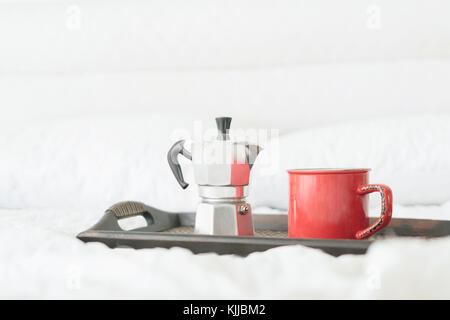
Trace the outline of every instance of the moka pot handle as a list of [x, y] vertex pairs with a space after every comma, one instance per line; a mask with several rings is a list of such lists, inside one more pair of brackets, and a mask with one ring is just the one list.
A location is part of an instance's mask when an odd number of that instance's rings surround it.
[[167, 157], [169, 165], [175, 177], [182, 188], [185, 189], [187, 188], [189, 184], [185, 182], [183, 176], [181, 167], [178, 161], [178, 155], [181, 154], [188, 159], [192, 161], [192, 156], [190, 152], [185, 149], [184, 146], [185, 140], [178, 141], [169, 149]]

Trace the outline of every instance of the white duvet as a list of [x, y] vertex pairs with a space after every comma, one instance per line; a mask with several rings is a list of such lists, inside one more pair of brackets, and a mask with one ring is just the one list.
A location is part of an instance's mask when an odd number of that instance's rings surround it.
[[[110, 249], [100, 243], [83, 243], [75, 237], [77, 233], [93, 225], [102, 214], [101, 209], [17, 210], [2, 209], [0, 216], [0, 298], [163, 298], [207, 299], [218, 298], [256, 299], [277, 298], [370, 298], [450, 298], [450, 237], [433, 240], [408, 239], [380, 241], [371, 246], [366, 255], [345, 255], [337, 258], [317, 250], [301, 246], [283, 247], [252, 254], [245, 258], [212, 254], [195, 255], [186, 249]], [[394, 207], [394, 215], [406, 217], [426, 216], [433, 218], [449, 219], [450, 203], [439, 206]]]

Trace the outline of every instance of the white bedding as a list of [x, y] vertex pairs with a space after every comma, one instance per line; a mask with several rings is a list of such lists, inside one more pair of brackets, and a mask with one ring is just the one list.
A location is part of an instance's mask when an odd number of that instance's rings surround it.
[[[198, 196], [190, 162], [181, 158], [184, 176], [191, 186], [184, 191], [178, 184], [167, 163], [167, 151], [178, 138], [175, 132], [186, 132], [193, 140], [193, 123], [181, 117], [127, 115], [123, 116], [84, 117], [55, 121], [22, 122], [12, 128], [0, 127], [0, 208], [76, 208], [106, 207], [116, 202], [129, 199], [141, 201], [165, 210], [194, 211], [198, 200]], [[405, 205], [425, 204], [438, 205], [450, 201], [450, 153], [446, 142], [450, 140], [450, 114], [378, 119], [302, 130], [261, 142], [265, 150], [259, 155], [253, 168], [249, 200], [253, 206], [266, 206], [287, 211], [288, 187], [286, 168], [325, 167], [371, 167], [371, 183], [385, 183], [394, 190], [394, 203]], [[202, 128], [215, 125], [211, 118]], [[243, 127], [234, 125], [235, 130]]]
[[[173, 177], [164, 157], [173, 140], [173, 130], [190, 128], [183, 117], [89, 117], [55, 122], [49, 121], [2, 127], [0, 169], [0, 206], [13, 209], [0, 209], [0, 298], [314, 298], [450, 298], [450, 238], [435, 240], [387, 240], [376, 243], [365, 256], [348, 255], [336, 258], [317, 250], [299, 246], [273, 249], [244, 258], [211, 254], [193, 255], [190, 251], [178, 248], [141, 250], [123, 249], [112, 250], [99, 243], [84, 244], [75, 237], [77, 233], [91, 227], [101, 216], [106, 207], [117, 201], [130, 199], [142, 201], [165, 210], [194, 210], [198, 197], [194, 186], [182, 191]], [[286, 177], [285, 168], [319, 165], [333, 166], [373, 166], [372, 182], [390, 184], [394, 191], [394, 217], [405, 217], [450, 220], [450, 201], [448, 191], [450, 154], [445, 147], [449, 136], [448, 115], [440, 115], [371, 121], [299, 131], [279, 137], [280, 158], [273, 175], [261, 175], [264, 156], [255, 164], [251, 195], [254, 212], [285, 211], [287, 202]], [[362, 147], [354, 146], [365, 139], [353, 135], [365, 131], [383, 133], [371, 136], [370, 143]], [[182, 163], [188, 181], [192, 181], [192, 171], [187, 161]], [[369, 212], [372, 217], [379, 213], [374, 206]], [[377, 195], [371, 197], [373, 206], [379, 202]]]
[[[188, 299], [235, 298], [239, 299], [294, 298], [450, 298], [450, 254], [450, 237], [434, 240], [384, 240], [373, 245], [365, 256], [347, 255], [336, 258], [317, 250], [299, 246], [277, 248], [261, 253], [255, 253], [246, 258], [208, 254], [194, 255], [189, 251], [181, 248], [136, 250], [130, 249], [110, 249], [99, 243], [83, 244], [75, 235], [93, 225], [101, 215], [102, 209], [3, 210], [0, 214], [0, 298], [184, 298]], [[406, 217], [424, 216], [450, 219], [450, 203], [439, 206], [394, 207], [394, 215]]]

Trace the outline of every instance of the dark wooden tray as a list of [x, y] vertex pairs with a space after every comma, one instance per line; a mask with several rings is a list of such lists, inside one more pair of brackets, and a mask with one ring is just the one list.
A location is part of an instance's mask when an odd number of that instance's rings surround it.
[[216, 236], [194, 234], [192, 225], [194, 218], [192, 214], [173, 214], [177, 222], [164, 229], [154, 232], [144, 231], [144, 228], [128, 231], [124, 231], [117, 227], [114, 223], [98, 224], [90, 229], [81, 233], [76, 237], [85, 242], [101, 242], [112, 248], [121, 247], [128, 247], [138, 249], [159, 247], [163, 248], [180, 247], [189, 249], [194, 253], [203, 253], [214, 252], [218, 254], [233, 254], [245, 256], [253, 252], [264, 251], [276, 247], [290, 245], [303, 245], [308, 247], [320, 249], [332, 255], [337, 256], [344, 254], [364, 254], [373, 242], [383, 238], [400, 237], [412, 237], [433, 238], [446, 236], [450, 235], [450, 221], [414, 219], [407, 219], [393, 218], [389, 226], [368, 240], [315, 239], [287, 238], [287, 214], [254, 214], [254, 222], [256, 235], [252, 237]]

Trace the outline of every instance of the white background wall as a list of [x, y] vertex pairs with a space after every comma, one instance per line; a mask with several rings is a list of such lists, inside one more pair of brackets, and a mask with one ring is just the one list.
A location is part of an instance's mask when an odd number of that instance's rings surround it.
[[450, 96], [448, 85], [450, 78], [450, 2], [442, 0], [419, 1], [357, 0], [275, 1], [209, 1], [205, 0], [175, 1], [54, 1], [0, 1], [0, 105], [3, 122], [30, 117], [56, 118], [111, 113], [172, 113], [207, 119], [219, 115], [233, 115], [238, 126], [273, 127], [289, 130], [353, 119], [432, 112], [449, 112]]

